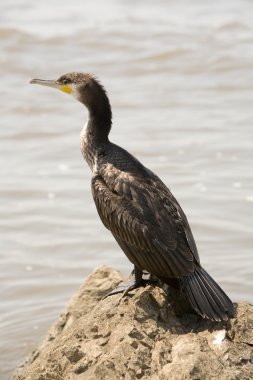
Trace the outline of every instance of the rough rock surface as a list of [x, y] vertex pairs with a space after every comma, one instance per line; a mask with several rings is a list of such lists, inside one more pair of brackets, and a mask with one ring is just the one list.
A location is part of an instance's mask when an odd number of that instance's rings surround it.
[[253, 306], [246, 303], [238, 304], [236, 318], [227, 323], [215, 323], [207, 321], [192, 313], [175, 310], [172, 299], [159, 287], [150, 285], [133, 291], [131, 295], [124, 298], [119, 294], [103, 299], [101, 298], [123, 279], [118, 272], [104, 266], [94, 271], [71, 300], [66, 309], [51, 329], [42, 345], [14, 375], [13, 380], [115, 380], [133, 380], [137, 379], [154, 380], [222, 379], [240, 380], [253, 379]]

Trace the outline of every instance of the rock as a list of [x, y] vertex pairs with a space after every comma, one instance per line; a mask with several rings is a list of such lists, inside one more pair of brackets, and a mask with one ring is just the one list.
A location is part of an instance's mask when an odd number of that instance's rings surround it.
[[121, 293], [104, 299], [104, 295], [114, 288], [122, 279], [121, 275], [113, 269], [102, 267], [93, 272], [72, 299], [59, 319], [51, 329], [41, 346], [14, 375], [13, 380], [121, 380], [133, 380], [137, 379], [150, 380], [182, 380], [195, 379], [244, 380], [253, 378], [253, 306], [246, 303], [237, 304], [237, 314], [235, 318], [226, 323], [216, 323], [206, 320], [190, 312], [178, 312], [174, 307], [174, 301], [162, 288], [150, 285], [136, 290], [123, 299]]

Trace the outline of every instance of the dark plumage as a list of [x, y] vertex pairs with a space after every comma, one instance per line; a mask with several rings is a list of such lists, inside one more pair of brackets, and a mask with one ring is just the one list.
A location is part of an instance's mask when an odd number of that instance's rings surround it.
[[81, 150], [93, 173], [91, 184], [93, 197], [100, 217], [105, 227], [109, 229], [128, 258], [135, 266], [135, 286], [141, 284], [143, 269], [165, 282], [170, 283], [172, 279], [177, 279], [180, 286], [187, 296], [194, 310], [203, 317], [218, 321], [227, 320], [229, 316], [234, 316], [234, 307], [231, 301], [216, 283], [201, 266], [197, 249], [188, 221], [182, 209], [170, 191], [159, 178], [125, 150], [109, 141], [108, 136], [111, 126], [111, 107], [105, 91], [99, 82], [91, 74], [71, 73], [62, 76], [56, 81], [50, 81], [32, 80], [31, 83], [36, 83], [58, 88], [65, 92], [70, 93], [88, 108], [89, 114], [88, 122], [81, 134]]

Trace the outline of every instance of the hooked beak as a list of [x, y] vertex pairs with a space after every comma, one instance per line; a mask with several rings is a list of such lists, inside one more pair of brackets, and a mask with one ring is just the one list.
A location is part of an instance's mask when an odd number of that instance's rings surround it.
[[28, 82], [31, 84], [38, 84], [44, 86], [55, 88], [59, 88], [60, 86], [56, 81], [52, 80], [33, 79]]
[[70, 94], [72, 93], [72, 89], [69, 85], [65, 84], [62, 84], [54, 80], [47, 80], [37, 79], [33, 79], [28, 82], [31, 84], [38, 84], [44, 86], [58, 89], [66, 93]]

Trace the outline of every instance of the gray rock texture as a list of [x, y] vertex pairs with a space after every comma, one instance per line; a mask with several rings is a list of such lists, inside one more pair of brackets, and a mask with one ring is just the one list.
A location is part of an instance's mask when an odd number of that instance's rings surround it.
[[237, 316], [228, 323], [216, 323], [207, 321], [185, 309], [175, 309], [173, 300], [177, 299], [176, 304], [186, 304], [180, 295], [169, 289], [168, 295], [158, 286], [148, 286], [136, 290], [124, 298], [119, 294], [103, 299], [104, 295], [114, 288], [122, 279], [121, 275], [112, 268], [102, 267], [93, 272], [70, 301], [66, 309], [49, 332], [43, 343], [14, 375], [13, 380], [121, 380], [149, 379], [154, 380], [181, 380], [196, 379], [240, 380], [253, 379], [253, 306], [246, 303], [237, 304]]

